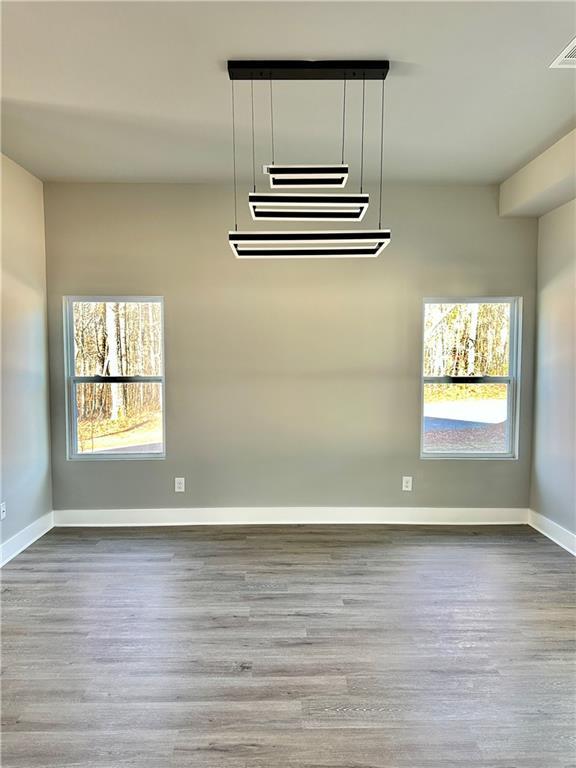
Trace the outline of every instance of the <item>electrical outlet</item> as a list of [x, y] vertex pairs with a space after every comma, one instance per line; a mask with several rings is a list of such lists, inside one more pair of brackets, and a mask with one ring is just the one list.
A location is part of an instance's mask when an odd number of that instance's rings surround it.
[[3, 502], [0, 505], [0, 520], [4, 520], [5, 519], [7, 514], [6, 504], [7, 503]]
[[184, 493], [185, 491], [185, 478], [183, 477], [176, 477], [175, 480], [175, 485], [174, 489], [176, 493]]
[[403, 476], [402, 479], [402, 491], [412, 491], [412, 486], [413, 480], [412, 476]]

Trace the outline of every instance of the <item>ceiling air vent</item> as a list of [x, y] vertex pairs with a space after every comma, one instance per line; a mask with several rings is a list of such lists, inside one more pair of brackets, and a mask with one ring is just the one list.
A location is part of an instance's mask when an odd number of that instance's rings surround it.
[[574, 38], [551, 64], [549, 68], [576, 68], [576, 38]]

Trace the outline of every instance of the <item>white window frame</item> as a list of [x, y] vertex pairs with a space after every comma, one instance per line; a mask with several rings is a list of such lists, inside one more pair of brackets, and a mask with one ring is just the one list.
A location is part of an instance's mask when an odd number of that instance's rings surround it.
[[[66, 429], [67, 459], [73, 461], [123, 461], [162, 460], [166, 458], [165, 358], [164, 339], [164, 299], [160, 296], [74, 296], [63, 297], [64, 353], [66, 403]], [[75, 371], [74, 331], [73, 304], [76, 302], [91, 302], [95, 303], [118, 302], [152, 302], [160, 304], [161, 318], [161, 352], [162, 368], [159, 376], [77, 376]], [[78, 383], [161, 383], [163, 446], [162, 452], [146, 453], [133, 452], [135, 453], [101, 454], [79, 453], [77, 449], [77, 419], [75, 389]]]
[[[421, 381], [420, 444], [420, 458], [426, 460], [517, 460], [519, 455], [520, 372], [522, 328], [522, 297], [463, 297], [424, 298], [422, 306]], [[509, 367], [507, 376], [500, 377], [492, 376], [459, 377], [445, 376], [424, 376], [425, 315], [426, 305], [436, 303], [452, 304], [497, 303], [506, 303], [510, 305]], [[508, 383], [507, 417], [510, 439], [508, 452], [473, 453], [457, 452], [427, 452], [424, 448], [424, 384], [446, 383]]]

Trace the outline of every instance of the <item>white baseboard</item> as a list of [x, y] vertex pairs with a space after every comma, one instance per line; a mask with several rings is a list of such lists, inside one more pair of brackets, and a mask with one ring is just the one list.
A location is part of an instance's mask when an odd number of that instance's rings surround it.
[[53, 528], [54, 524], [54, 512], [47, 513], [13, 536], [1, 545], [0, 560], [0, 567], [4, 565], [20, 553]]
[[444, 508], [370, 507], [231, 507], [227, 508], [177, 508], [155, 509], [77, 510], [58, 510], [46, 514], [2, 544], [0, 554], [0, 565], [4, 565], [54, 527], [136, 527], [159, 526], [306, 524], [391, 524], [418, 525], [485, 525], [528, 524], [572, 554], [576, 556], [576, 534], [532, 510], [521, 508]]
[[104, 510], [58, 510], [54, 512], [54, 525], [60, 527], [88, 526], [95, 527], [103, 526], [112, 527], [211, 525], [331, 524], [400, 524], [467, 525], [524, 524], [528, 523], [528, 510], [523, 508], [430, 508], [354, 507], [215, 507], [211, 508], [126, 509]]
[[576, 556], [576, 534], [571, 532], [565, 528], [540, 514], [532, 510], [529, 510], [528, 523], [536, 530], [572, 554]]

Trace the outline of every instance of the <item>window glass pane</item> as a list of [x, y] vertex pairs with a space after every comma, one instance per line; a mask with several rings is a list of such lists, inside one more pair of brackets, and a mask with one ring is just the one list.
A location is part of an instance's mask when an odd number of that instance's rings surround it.
[[509, 372], [510, 302], [475, 303], [426, 303], [425, 308], [424, 331], [424, 376], [507, 376]]
[[161, 303], [148, 301], [101, 302], [89, 301], [74, 301], [73, 307], [74, 363], [76, 376], [112, 375], [137, 376], [158, 376], [162, 374], [162, 348]]
[[75, 386], [77, 415], [77, 453], [82, 455], [91, 454], [114, 454], [163, 453], [162, 383], [130, 383], [126, 384], [92, 383], [84, 384], [80, 383]]
[[424, 384], [424, 406], [423, 451], [429, 453], [509, 453], [510, 449], [509, 426], [507, 412], [508, 384]]

